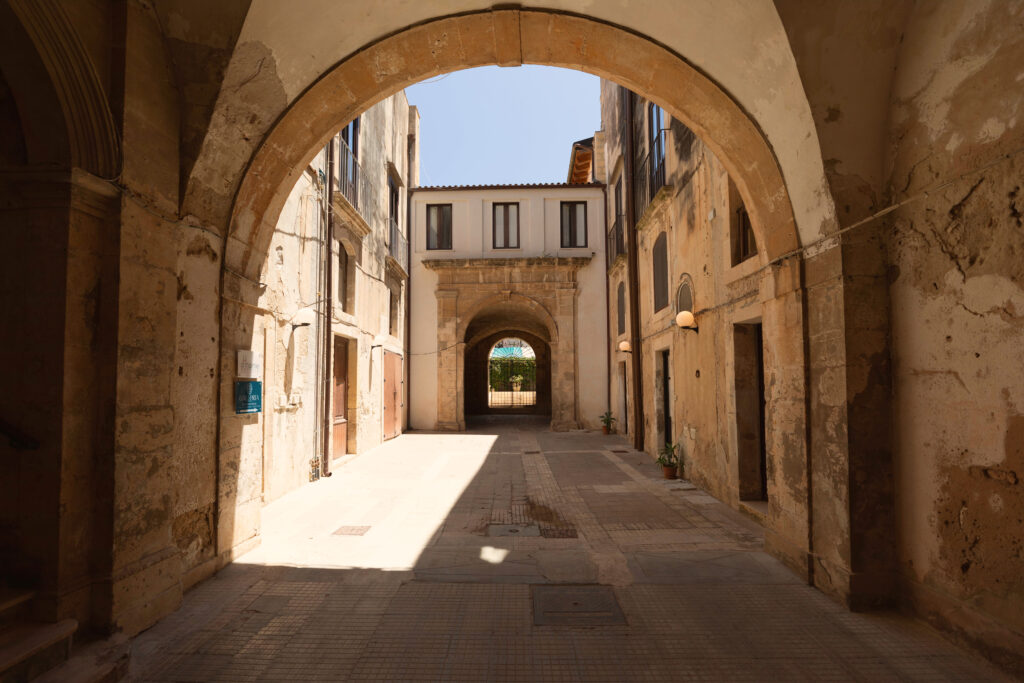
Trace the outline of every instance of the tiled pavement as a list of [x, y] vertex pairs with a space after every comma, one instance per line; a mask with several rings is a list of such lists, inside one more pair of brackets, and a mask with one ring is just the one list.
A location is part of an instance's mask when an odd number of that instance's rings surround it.
[[131, 678], [140, 681], [368, 681], [372, 680], [539, 681], [1004, 680], [992, 668], [958, 650], [917, 622], [892, 614], [851, 614], [807, 586], [763, 552], [760, 528], [706, 494], [655, 478], [661, 471], [647, 456], [630, 451], [622, 439], [584, 432], [550, 433], [524, 419], [483, 423], [467, 434], [407, 434], [349, 462], [330, 478], [300, 489], [263, 509], [263, 545], [190, 592], [179, 610], [134, 640]]

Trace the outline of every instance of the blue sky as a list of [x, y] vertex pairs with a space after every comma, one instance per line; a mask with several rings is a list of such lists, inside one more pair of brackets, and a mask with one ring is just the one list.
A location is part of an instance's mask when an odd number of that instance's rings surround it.
[[430, 185], [565, 182], [572, 142], [592, 136], [600, 127], [599, 78], [581, 72], [542, 66], [524, 66], [513, 68], [485, 67], [450, 73], [406, 88], [409, 103], [419, 108], [421, 119], [420, 144], [420, 185]]

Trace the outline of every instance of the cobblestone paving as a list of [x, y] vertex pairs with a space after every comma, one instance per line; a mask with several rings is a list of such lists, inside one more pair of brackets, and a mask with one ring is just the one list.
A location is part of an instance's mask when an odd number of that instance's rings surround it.
[[[262, 545], [186, 595], [182, 608], [133, 641], [133, 681], [791, 681], [937, 681], [1006, 680], [986, 664], [958, 650], [922, 624], [894, 614], [852, 614], [809, 587], [763, 552], [760, 527], [698, 490], [666, 483], [649, 457], [631, 451], [623, 439], [588, 432], [552, 433], [527, 418], [479, 424], [467, 434], [410, 433], [352, 460], [330, 477], [273, 502], [264, 509]], [[588, 606], [582, 597], [594, 592], [605, 602]], [[548, 611], [534, 615], [535, 599], [541, 598]], [[532, 536], [517, 537], [513, 528], [533, 528]], [[582, 590], [580, 584], [611, 587]]]

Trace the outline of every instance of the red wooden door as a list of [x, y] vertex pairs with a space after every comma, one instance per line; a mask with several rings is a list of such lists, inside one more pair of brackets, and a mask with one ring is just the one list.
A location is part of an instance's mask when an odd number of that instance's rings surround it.
[[403, 401], [404, 396], [402, 356], [388, 351], [384, 351], [383, 373], [384, 379], [382, 391], [383, 395], [383, 439], [387, 440], [398, 436], [401, 430]]
[[333, 457], [337, 458], [347, 453], [348, 413], [348, 340], [340, 337], [335, 337], [334, 344], [334, 371], [333, 412], [333, 426], [332, 443]]

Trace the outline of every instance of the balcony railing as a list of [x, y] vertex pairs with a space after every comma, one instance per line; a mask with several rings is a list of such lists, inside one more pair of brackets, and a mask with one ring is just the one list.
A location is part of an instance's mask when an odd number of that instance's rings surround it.
[[365, 175], [347, 143], [339, 135], [338, 139], [339, 151], [337, 162], [338, 184], [338, 190], [368, 223], [369, 223], [373, 205], [373, 189], [368, 177]]
[[606, 249], [609, 268], [613, 264], [619, 256], [627, 253], [627, 243], [625, 237], [625, 214], [620, 214], [615, 217], [615, 220], [607, 235], [607, 247]]
[[403, 270], [408, 275], [408, 243], [406, 237], [400, 232], [398, 221], [393, 218], [390, 220], [389, 237], [389, 254]]
[[666, 143], [666, 131], [662, 130], [655, 137], [648, 152], [636, 166], [635, 170], [634, 201], [635, 220], [639, 222], [644, 213], [657, 193], [666, 183], [665, 157]]

